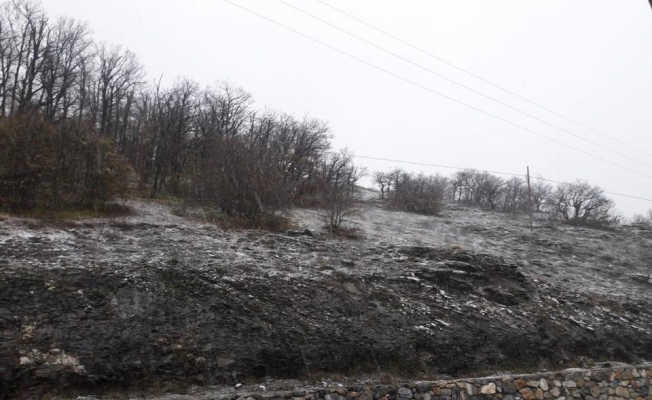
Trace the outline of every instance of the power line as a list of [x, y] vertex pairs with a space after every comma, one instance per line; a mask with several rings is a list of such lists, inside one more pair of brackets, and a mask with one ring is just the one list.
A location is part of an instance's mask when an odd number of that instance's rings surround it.
[[386, 53], [391, 55], [418, 68], [443, 79], [465, 89], [519, 113], [545, 124], [602, 149], [648, 167], [652, 167], [652, 165], [633, 157], [627, 155], [593, 141], [529, 113], [470, 87], [413, 61], [372, 42], [315, 15], [291, 4], [283, 0], [276, 0], [284, 5], [297, 11], [350, 36]]
[[358, 57], [310, 36], [272, 19], [238, 4], [230, 0], [223, 0], [223, 1], [258, 17], [274, 24], [321, 45], [346, 56], [370, 67], [432, 93], [478, 112], [496, 119], [513, 126], [560, 145], [620, 168], [639, 175], [652, 179], [652, 175], [647, 174], [622, 165], [585, 151], [555, 139], [491, 113], [439, 92], [412, 80], [399, 75]]
[[[423, 166], [435, 167], [449, 169], [461, 170], [476, 169], [474, 168], [466, 168], [451, 166], [442, 165], [425, 163], [406, 161], [400, 160], [375, 157], [359, 155], [353, 155], [353, 157], [358, 158], [374, 160], [393, 162], [407, 164]], [[518, 174], [505, 172], [501, 172], [488, 170], [482, 170], [482, 171], [499, 175], [513, 176], [517, 176], [521, 177], [525, 174]]]
[[[407, 161], [403, 160], [374, 157], [359, 155], [353, 155], [353, 157], [358, 158], [391, 162], [414, 165], [442, 168], [460, 170], [477, 170], [474, 168], [465, 168], [459, 167], [426, 163]], [[652, 202], [652, 199], [631, 195], [608, 191], [603, 191], [604, 193], [623, 197]], [[487, 170], [482, 170], [480, 171], [501, 175], [522, 177], [525, 174], [520, 174]], [[557, 184], [564, 184], [564, 182], [548, 179], [541, 177], [536, 177], [535, 179]]]
[[494, 87], [537, 107], [586, 129], [594, 132], [613, 141], [617, 142], [652, 157], [652, 153], [614, 137], [564, 115], [514, 92], [452, 63], [410, 43], [386, 31], [371, 24], [321, 0], [314, 0], [360, 23], [397, 41], [434, 59]]

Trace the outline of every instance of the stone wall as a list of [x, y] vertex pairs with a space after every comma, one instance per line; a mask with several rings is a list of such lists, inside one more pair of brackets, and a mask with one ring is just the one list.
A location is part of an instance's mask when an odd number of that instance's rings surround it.
[[217, 397], [216, 400], [270, 400], [277, 399], [310, 400], [322, 399], [327, 400], [495, 400], [627, 400], [652, 400], [650, 385], [652, 378], [652, 365], [640, 365], [590, 369], [569, 369], [558, 372], [547, 372], [525, 375], [497, 376], [447, 381], [420, 382], [398, 385], [366, 386], [356, 386], [314, 390], [296, 390], [292, 392], [258, 393], [247, 393], [243, 390]]

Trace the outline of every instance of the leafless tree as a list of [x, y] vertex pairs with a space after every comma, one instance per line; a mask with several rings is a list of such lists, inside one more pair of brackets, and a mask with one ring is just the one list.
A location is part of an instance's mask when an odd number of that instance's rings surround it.
[[321, 195], [326, 212], [326, 219], [327, 227], [331, 230], [335, 230], [339, 229], [342, 223], [351, 215], [357, 212], [354, 206], [356, 199], [355, 195], [357, 182], [363, 177], [366, 171], [354, 165], [352, 155], [348, 150], [343, 150], [337, 153], [331, 153], [322, 159], [317, 172], [317, 183], [320, 188]]
[[112, 137], [117, 140], [124, 139], [122, 128], [124, 124], [123, 118], [130, 113], [132, 104], [130, 102], [142, 81], [144, 72], [135, 54], [118, 46], [111, 46], [105, 43], [100, 43], [96, 48], [97, 76], [93, 89], [92, 113], [92, 121], [98, 124], [100, 133]]
[[42, 88], [38, 79], [44, 60], [47, 48], [48, 20], [39, 3], [28, 0], [17, 0], [2, 4], [0, 12], [0, 66], [2, 70], [2, 77], [0, 81], [0, 86], [2, 101], [2, 115], [15, 112], [28, 112], [40, 107], [37, 100]]
[[503, 189], [502, 210], [504, 212], [516, 212], [527, 211], [529, 204], [527, 186], [525, 180], [519, 177], [513, 177], [505, 181]]
[[203, 201], [215, 201], [219, 188], [215, 186], [225, 182], [216, 180], [210, 175], [225, 173], [224, 160], [217, 160], [220, 156], [225, 157], [230, 156], [224, 152], [224, 147], [239, 147], [245, 145], [235, 139], [244, 132], [251, 113], [250, 107], [252, 100], [250, 95], [242, 89], [226, 83], [219, 83], [205, 89], [199, 96], [192, 150], [192, 192]]
[[606, 197], [603, 190], [596, 186], [591, 186], [588, 182], [579, 180], [572, 183], [562, 183], [556, 187], [549, 197], [548, 205], [558, 212], [565, 221], [572, 223], [584, 225], [609, 226], [617, 222], [617, 218], [614, 211], [614, 202], [610, 199]]
[[393, 189], [400, 184], [401, 179], [406, 173], [405, 171], [399, 168], [396, 168], [386, 173], [387, 187], [387, 196], [389, 197], [391, 194]]
[[330, 148], [330, 140], [332, 136], [326, 122], [316, 119], [305, 118], [300, 121], [288, 116], [281, 116], [281, 124], [278, 133], [277, 141], [284, 159], [283, 168], [285, 175], [284, 181], [292, 186], [297, 198], [308, 196], [321, 188], [313, 186], [315, 181], [315, 168], [321, 160], [327, 156], [327, 152]]
[[477, 172], [471, 177], [470, 188], [474, 204], [494, 211], [501, 196], [504, 183], [502, 179], [486, 172]]
[[552, 191], [552, 186], [541, 179], [537, 178], [531, 185], [531, 191], [532, 205], [533, 211], [542, 211], [545, 203], [546, 199], [548, 199]]
[[387, 186], [388, 188], [388, 179], [387, 174], [379, 171], [377, 171], [373, 173], [373, 182], [378, 186], [381, 191], [381, 199], [385, 199], [385, 190]]
[[391, 208], [402, 211], [428, 215], [436, 215], [440, 210], [444, 193], [446, 189], [447, 180], [440, 176], [426, 176], [422, 174], [418, 175], [402, 172], [393, 183], [393, 190], [389, 196], [389, 204]]
[[456, 172], [452, 175], [450, 180], [450, 184], [452, 191], [452, 198], [453, 202], [467, 202], [471, 201], [471, 182], [472, 178], [476, 172], [469, 169]]
[[72, 19], [63, 18], [57, 21], [56, 25], [49, 29], [47, 48], [45, 52], [44, 59], [40, 74], [42, 89], [39, 104], [40, 102], [45, 118], [52, 120], [56, 118], [66, 119], [74, 106], [79, 103], [77, 97], [81, 91], [74, 92], [79, 86], [85, 67], [90, 61], [91, 55], [88, 51], [91, 44], [89, 37], [89, 30], [86, 24], [78, 22]]
[[16, 43], [17, 33], [15, 30], [15, 22], [14, 18], [15, 14], [13, 11], [11, 3], [6, 2], [0, 5], [0, 116], [5, 117], [8, 113], [13, 100], [12, 93], [12, 85], [14, 74], [15, 63], [17, 59], [16, 54]]

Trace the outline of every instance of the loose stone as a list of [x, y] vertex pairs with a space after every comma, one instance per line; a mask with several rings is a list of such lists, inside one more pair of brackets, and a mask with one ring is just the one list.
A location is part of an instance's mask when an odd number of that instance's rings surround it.
[[524, 400], [533, 400], [535, 399], [535, 395], [534, 394], [530, 388], [525, 387], [525, 388], [520, 389], [519, 392]]
[[469, 383], [466, 383], [465, 388], [468, 394], [471, 395], [476, 395], [477, 393], [477, 387]]
[[496, 393], [496, 386], [493, 382], [486, 385], [483, 385], [480, 390], [480, 393], [485, 395], [494, 394]]
[[539, 386], [543, 391], [547, 391], [549, 390], [549, 386], [547, 380], [543, 378], [539, 381]]
[[401, 398], [407, 399], [411, 399], [412, 397], [412, 392], [409, 388], [405, 387], [402, 387], [398, 389], [398, 396]]
[[615, 391], [616, 396], [626, 398], [630, 398], [630, 394], [628, 390], [624, 387], [620, 386], [616, 388]]

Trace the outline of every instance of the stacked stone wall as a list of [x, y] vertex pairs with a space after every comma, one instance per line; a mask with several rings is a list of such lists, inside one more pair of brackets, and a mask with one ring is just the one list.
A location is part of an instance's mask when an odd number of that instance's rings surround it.
[[557, 372], [546, 372], [524, 375], [498, 376], [441, 381], [407, 383], [399, 385], [353, 386], [314, 390], [296, 390], [291, 392], [259, 393], [248, 393], [241, 391], [216, 397], [217, 400], [278, 400], [282, 399], [303, 400], [485, 400], [652, 400], [650, 385], [652, 378], [652, 365], [641, 365], [612, 368], [580, 369], [569, 369]]

